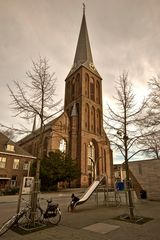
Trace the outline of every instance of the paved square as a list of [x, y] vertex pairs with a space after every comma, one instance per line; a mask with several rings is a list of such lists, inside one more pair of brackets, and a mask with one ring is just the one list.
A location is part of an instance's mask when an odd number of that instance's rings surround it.
[[97, 224], [90, 225], [88, 226], [83, 228], [83, 229], [99, 233], [104, 234], [105, 234], [114, 230], [118, 229], [120, 226], [113, 225], [104, 223], [95, 223]]

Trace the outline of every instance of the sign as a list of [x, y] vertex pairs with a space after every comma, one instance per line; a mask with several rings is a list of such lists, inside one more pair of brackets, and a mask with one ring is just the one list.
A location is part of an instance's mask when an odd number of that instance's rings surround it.
[[22, 194], [30, 194], [32, 190], [34, 182], [34, 177], [24, 177], [23, 179]]

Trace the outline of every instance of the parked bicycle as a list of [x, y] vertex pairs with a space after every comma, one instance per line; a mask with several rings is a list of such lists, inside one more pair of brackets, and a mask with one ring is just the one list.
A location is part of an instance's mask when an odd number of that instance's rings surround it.
[[21, 209], [18, 213], [13, 216], [5, 222], [3, 224], [0, 229], [0, 236], [7, 232], [7, 231], [13, 227], [13, 225], [18, 224], [18, 222], [19, 220], [24, 218], [25, 214], [27, 217], [27, 213], [30, 211], [31, 207], [29, 203], [30, 202], [28, 202], [23, 199], [25, 201], [26, 205], [26, 206]]
[[[61, 212], [59, 208], [57, 203], [53, 203], [52, 199], [48, 200], [43, 198], [39, 198], [38, 200], [37, 207], [37, 215], [40, 217], [38, 217], [40, 222], [44, 223], [47, 224], [45, 223], [50, 223], [54, 225], [56, 225], [60, 222], [61, 218]], [[41, 207], [40, 202], [40, 200], [46, 200], [47, 202], [47, 208], [45, 210]]]
[[[58, 206], [59, 205], [52, 202], [54, 201], [50, 200], [47, 200], [45, 199], [47, 202], [47, 208], [44, 210], [40, 205], [40, 199], [38, 199], [38, 201], [35, 215], [35, 219], [36, 223], [40, 223], [56, 225], [60, 222], [61, 218], [61, 212]], [[32, 222], [31, 219], [31, 207], [30, 203], [23, 199], [25, 201], [26, 205], [26, 206], [21, 209], [20, 211], [5, 222], [3, 224], [0, 229], [0, 237], [15, 225], [19, 225], [27, 228], [28, 227], [29, 227]], [[45, 200], [42, 197], [41, 200]]]

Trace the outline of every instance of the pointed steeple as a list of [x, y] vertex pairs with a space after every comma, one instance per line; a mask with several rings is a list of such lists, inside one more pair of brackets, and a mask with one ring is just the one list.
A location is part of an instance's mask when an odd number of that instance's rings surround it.
[[93, 63], [93, 61], [91, 49], [90, 44], [87, 27], [85, 12], [85, 4], [83, 4], [83, 14], [80, 31], [77, 46], [75, 56], [72, 69], [71, 70], [69, 74], [70, 75], [81, 66], [83, 65], [84, 66], [87, 68], [88, 68], [95, 73], [99, 75]]
[[87, 27], [85, 13], [85, 8], [83, 8], [83, 16], [81, 25], [80, 32], [78, 40], [77, 49], [76, 47], [76, 52], [74, 60], [74, 65], [78, 66], [82, 64], [87, 62], [89, 63], [93, 63], [93, 60], [91, 51], [90, 42], [89, 40]]

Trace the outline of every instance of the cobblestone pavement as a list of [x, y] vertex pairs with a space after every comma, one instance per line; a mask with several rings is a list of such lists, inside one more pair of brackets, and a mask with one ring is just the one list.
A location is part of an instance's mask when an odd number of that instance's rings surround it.
[[[127, 213], [128, 210], [126, 206], [122, 206], [118, 207], [114, 206], [106, 206], [99, 202], [98, 207], [93, 196], [92, 198], [82, 205], [78, 206], [75, 212], [71, 213], [67, 211], [67, 203], [60, 205], [62, 213], [62, 219], [58, 226], [39, 231], [25, 235], [21, 235], [14, 232], [10, 230], [4, 235], [0, 237], [0, 239], [13, 240], [49, 240], [53, 239], [58, 240], [68, 240], [66, 239], [75, 240], [95, 240], [99, 239], [104, 240], [160, 240], [160, 202], [156, 202], [144, 200], [138, 201], [135, 205], [135, 214], [141, 216], [153, 218], [154, 219], [142, 225], [130, 223], [116, 220], [113, 218], [122, 214]], [[4, 197], [0, 196], [0, 212], [2, 213], [5, 203], [14, 205], [17, 201], [16, 196], [10, 197]], [[64, 199], [69, 201], [70, 193], [64, 193], [58, 194], [53, 196], [57, 199], [55, 200], [61, 199], [61, 201]], [[2, 223], [3, 216], [0, 216], [0, 223]]]

